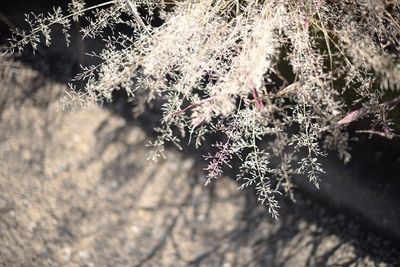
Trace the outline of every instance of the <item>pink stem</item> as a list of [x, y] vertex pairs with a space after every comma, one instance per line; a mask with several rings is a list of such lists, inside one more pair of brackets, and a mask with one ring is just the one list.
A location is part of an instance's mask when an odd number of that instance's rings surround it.
[[176, 115], [181, 114], [188, 110], [199, 106], [216, 98], [215, 96], [213, 97], [209, 97], [202, 100], [196, 103], [191, 104], [183, 109], [176, 112], [173, 114]]
[[264, 104], [261, 99], [256, 89], [257, 88], [253, 88], [252, 93], [253, 97], [256, 102], [256, 107], [260, 110], [264, 108]]

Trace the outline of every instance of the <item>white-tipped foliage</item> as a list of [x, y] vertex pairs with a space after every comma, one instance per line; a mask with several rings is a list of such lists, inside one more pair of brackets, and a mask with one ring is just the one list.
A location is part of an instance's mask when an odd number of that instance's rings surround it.
[[[238, 177], [240, 188], [254, 186], [260, 202], [264, 203], [273, 217], [278, 217], [278, 204], [276, 196], [282, 192], [292, 195], [291, 175], [304, 174], [318, 187], [323, 169], [319, 161], [326, 153], [326, 149], [336, 149], [340, 158], [347, 162], [350, 158], [347, 145], [348, 137], [345, 125], [361, 117], [371, 115], [375, 118], [374, 124], [387, 137], [393, 137], [389, 113], [400, 101], [394, 95], [400, 87], [399, 41], [400, 31], [399, 4], [394, 1], [377, 0], [345, 1], [306, 0], [302, 1], [223, 0], [155, 1], [114, 0], [100, 5], [96, 8], [86, 7], [82, 0], [73, 0], [69, 7], [69, 14], [63, 16], [58, 8], [49, 16], [35, 15], [26, 17], [32, 28], [31, 32], [15, 32], [9, 51], [21, 51], [26, 44], [35, 48], [43, 36], [46, 46], [51, 43], [50, 30], [52, 24], [61, 24], [65, 30], [73, 20], [87, 20], [82, 32], [84, 38], [99, 36], [108, 41], [105, 47], [97, 56], [103, 61], [100, 65], [84, 67], [76, 79], [86, 81], [84, 91], [69, 94], [65, 105], [74, 107], [85, 106], [84, 101], [111, 100], [113, 91], [122, 89], [135, 99], [140, 112], [151, 101], [162, 103], [163, 118], [158, 129], [159, 137], [153, 144], [162, 155], [164, 142], [172, 142], [179, 146], [180, 138], [189, 133], [191, 141], [200, 147], [206, 134], [221, 133], [222, 139], [213, 146], [206, 158], [209, 162], [207, 178], [208, 183], [222, 175], [222, 168], [236, 158], [242, 161]], [[131, 33], [119, 33], [116, 27], [119, 23], [131, 27]], [[151, 27], [154, 13], [165, 22], [159, 27]], [[345, 106], [349, 101], [342, 96], [349, 91], [354, 95], [354, 106]], [[147, 11], [146, 15], [139, 13], [138, 6]], [[111, 36], [103, 30], [113, 28]], [[387, 96], [389, 92], [393, 98], [392, 102]]]

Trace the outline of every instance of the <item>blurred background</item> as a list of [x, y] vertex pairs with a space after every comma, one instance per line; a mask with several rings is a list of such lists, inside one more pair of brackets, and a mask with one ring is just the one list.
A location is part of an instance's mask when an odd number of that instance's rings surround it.
[[[278, 221], [271, 219], [266, 209], [258, 204], [255, 194], [250, 190], [238, 191], [234, 171], [227, 170], [226, 176], [205, 187], [203, 154], [211, 148], [205, 144], [199, 151], [189, 147], [181, 151], [167, 146], [167, 159], [156, 162], [146, 160], [152, 150], [145, 145], [157, 134], [153, 130], [160, 117], [160, 112], [155, 106], [136, 119], [133, 114], [134, 106], [123, 93], [116, 93], [114, 102], [77, 112], [62, 111], [60, 100], [70, 80], [79, 70], [79, 65], [96, 64], [84, 53], [101, 49], [101, 40], [79, 40], [79, 25], [75, 25], [71, 30], [71, 45], [67, 48], [62, 34], [55, 29], [51, 47], [40, 47], [34, 56], [29, 50], [15, 59], [1, 58], [0, 66], [0, 266], [297, 266], [400, 266], [400, 142], [393, 140], [351, 133], [358, 141], [352, 143], [352, 160], [346, 166], [334, 155], [328, 155], [324, 163], [326, 173], [322, 178], [321, 189], [317, 190], [302, 177], [295, 177], [295, 204], [287, 196], [281, 199], [280, 217]], [[24, 13], [48, 13], [54, 5], [66, 8], [67, 1], [15, 1], [3, 3], [0, 8], [0, 42], [6, 46], [11, 27], [26, 28]], [[87, 1], [88, 7], [97, 1]]]

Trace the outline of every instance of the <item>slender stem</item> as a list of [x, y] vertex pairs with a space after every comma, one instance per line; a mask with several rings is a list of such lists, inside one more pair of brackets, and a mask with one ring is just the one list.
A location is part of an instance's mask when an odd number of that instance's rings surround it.
[[[117, 0], [113, 0], [109, 1], [96, 5], [83, 9], [77, 12], [72, 13], [63, 17], [62, 19], [67, 19], [69, 18], [97, 8], [113, 4], [117, 2]], [[34, 29], [32, 31], [29, 35], [23, 38], [11, 47], [12, 48], [14, 48], [18, 46], [18, 44], [24, 43], [29, 37], [39, 32], [44, 28], [46, 28], [55, 24], [59, 23], [60, 20], [54, 20], [45, 25], [41, 25], [41, 26]]]
[[174, 116], [175, 115], [181, 114], [188, 110], [199, 106], [216, 98], [217, 97], [208, 97], [208, 98], [200, 100], [199, 102], [191, 104], [183, 109], [178, 111], [174, 112]]

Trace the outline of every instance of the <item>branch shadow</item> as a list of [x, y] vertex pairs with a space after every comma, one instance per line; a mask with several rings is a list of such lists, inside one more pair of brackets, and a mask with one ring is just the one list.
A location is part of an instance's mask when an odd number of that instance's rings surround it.
[[[66, 175], [54, 199], [56, 207], [44, 202], [49, 195], [45, 188], [51, 177], [46, 177], [45, 163], [54, 129], [49, 107], [60, 95], [43, 92], [47, 79], [64, 82], [72, 75], [75, 64], [64, 54], [51, 60], [62, 61], [67, 70], [59, 77], [54, 78], [55, 71], [46, 63], [35, 63], [35, 67], [46, 79], [37, 76], [28, 84], [18, 83], [19, 95], [9, 90], [2, 90], [0, 102], [0, 125], [4, 123], [2, 115], [11, 106], [17, 110], [28, 105], [27, 101], [34, 100], [34, 106], [43, 111], [42, 131], [39, 135], [42, 145], [23, 148], [31, 155], [39, 155], [30, 162], [31, 170], [24, 170], [24, 174], [40, 181], [42, 193], [42, 200], [33, 204], [44, 208], [44, 219], [56, 221], [55, 226], [39, 225], [31, 235], [21, 235], [15, 232], [27, 230], [10, 219], [10, 211], [16, 212], [17, 197], [6, 199], [0, 208], [0, 220], [2, 227], [13, 238], [11, 250], [21, 247], [26, 252], [25, 256], [13, 255], [16, 261], [15, 266], [22, 265], [40, 266], [50, 262], [60, 266], [63, 262], [58, 255], [59, 251], [68, 251], [68, 261], [84, 266], [220, 266], [227, 264], [234, 266], [360, 266], [385, 264], [389, 266], [399, 266], [400, 252], [397, 240], [392, 239], [370, 225], [360, 216], [349, 211], [340, 210], [311, 196], [300, 190], [296, 192], [297, 204], [283, 198], [279, 222], [270, 218], [265, 208], [259, 206], [253, 190], [238, 191], [234, 178], [225, 178], [204, 188], [204, 162], [202, 156], [220, 136], [212, 136], [199, 151], [190, 146], [183, 151], [167, 145], [169, 160], [153, 163], [145, 161], [149, 151], [145, 146], [146, 142], [154, 136], [154, 127], [158, 124], [161, 113], [154, 108], [133, 121], [132, 108], [123, 94], [115, 95], [115, 101], [103, 107], [110, 113], [97, 126], [93, 134], [96, 144], [91, 154], [78, 161], [76, 166], [66, 168], [57, 178]], [[45, 249], [36, 251], [23, 244], [32, 242], [37, 236]], [[4, 144], [14, 133], [3, 134], [0, 141]], [[82, 185], [74, 176], [89, 181], [90, 186]], [[90, 177], [95, 168], [100, 169], [98, 177]], [[235, 173], [227, 171], [229, 177], [235, 177]], [[31, 172], [39, 166], [36, 176]], [[15, 183], [22, 183], [22, 178]]]

